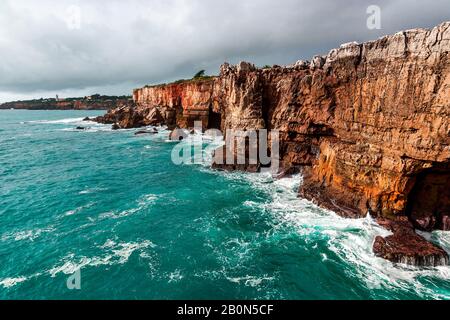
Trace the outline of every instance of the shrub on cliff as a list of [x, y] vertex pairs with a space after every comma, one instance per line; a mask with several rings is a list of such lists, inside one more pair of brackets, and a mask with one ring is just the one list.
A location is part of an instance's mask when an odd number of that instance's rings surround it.
[[200, 71], [196, 73], [192, 79], [199, 79], [205, 77], [205, 70], [200, 70]]

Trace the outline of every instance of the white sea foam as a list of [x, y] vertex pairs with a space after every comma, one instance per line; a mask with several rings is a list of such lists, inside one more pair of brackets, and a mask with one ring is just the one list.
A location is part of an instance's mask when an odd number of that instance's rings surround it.
[[35, 273], [35, 274], [28, 276], [21, 276], [11, 277], [5, 278], [0, 280], [0, 286], [4, 286], [3, 287], [8, 289], [9, 288], [16, 286], [16, 285], [37, 277], [43, 274], [41, 273]]
[[33, 123], [42, 124], [71, 124], [84, 123], [88, 123], [83, 121], [84, 118], [65, 118], [67, 119], [51, 120], [39, 120], [29, 121], [25, 122], [28, 123], [35, 124]]
[[[81, 132], [93, 132], [112, 131], [112, 126], [110, 125], [103, 124], [92, 121], [83, 121], [84, 118], [66, 118], [68, 119], [50, 120], [40, 120], [24, 122], [23, 124], [50, 124], [69, 125], [73, 127], [60, 129], [60, 131], [67, 131], [74, 132], [72, 131]], [[79, 126], [85, 128], [85, 130], [78, 130], [74, 128]]]
[[7, 241], [12, 239], [15, 241], [19, 241], [26, 240], [33, 241], [38, 238], [43, 234], [53, 232], [55, 229], [51, 226], [52, 227], [34, 229], [18, 231], [16, 232], [11, 232], [3, 234], [1, 238], [2, 241]]
[[107, 188], [89, 188], [91, 189], [86, 189], [79, 192], [80, 195], [83, 195], [95, 193], [108, 190]]
[[5, 288], [9, 288], [14, 286], [27, 280], [27, 278], [25, 277], [19, 277], [15, 278], [6, 278], [2, 280], [0, 280], [0, 285], [4, 287]]
[[75, 128], [65, 128], [60, 130], [60, 131], [71, 132], [90, 133], [105, 132], [113, 131], [111, 127], [109, 126], [99, 126], [95, 127], [87, 127], [83, 130], [79, 130]]
[[[437, 292], [423, 285], [418, 278], [425, 278], [448, 281], [450, 273], [450, 266], [425, 269], [399, 265], [395, 265], [388, 261], [375, 256], [372, 250], [373, 243], [377, 235], [388, 236], [390, 232], [382, 228], [369, 216], [363, 219], [345, 219], [330, 211], [321, 209], [310, 202], [298, 197], [298, 189], [302, 180], [301, 175], [274, 181], [269, 174], [220, 173], [225, 177], [231, 179], [240, 179], [251, 181], [253, 187], [263, 191], [269, 195], [270, 199], [264, 203], [245, 201], [244, 205], [249, 207], [256, 206], [274, 216], [274, 229], [286, 226], [294, 227], [297, 233], [304, 238], [306, 243], [311, 243], [312, 249], [317, 248], [317, 237], [325, 242], [330, 250], [351, 267], [344, 270], [351, 277], [355, 277], [364, 282], [368, 288], [384, 288], [390, 290], [407, 291], [414, 292], [420, 296], [441, 299], [450, 299], [450, 293]], [[450, 246], [450, 233], [436, 232], [427, 236], [449, 252]], [[330, 258], [327, 254], [321, 253], [322, 260], [326, 263]]]
[[99, 246], [101, 253], [100, 255], [91, 257], [85, 256], [77, 256], [73, 253], [66, 255], [59, 263], [43, 273], [41, 272], [29, 276], [11, 277], [0, 280], [0, 285], [6, 288], [10, 288], [18, 284], [29, 280], [36, 277], [48, 274], [52, 277], [55, 277], [61, 273], [68, 275], [72, 275], [77, 271], [89, 267], [122, 265], [128, 262], [129, 259], [134, 252], [139, 252], [139, 256], [144, 259], [152, 257], [146, 250], [156, 248], [155, 244], [148, 240], [137, 242], [117, 242], [111, 239], [106, 241], [103, 245]]
[[173, 272], [169, 273], [168, 276], [169, 280], [168, 281], [169, 283], [178, 282], [184, 278], [184, 277], [181, 272], [181, 271], [177, 269]]
[[156, 247], [151, 241], [147, 240], [140, 242], [124, 242], [118, 243], [113, 240], [107, 240], [104, 245], [97, 247], [102, 250], [103, 254], [99, 256], [89, 257], [84, 256], [76, 257], [76, 255], [72, 253], [63, 258], [60, 264], [55, 266], [47, 272], [53, 277], [60, 273], [68, 274], [72, 274], [81, 269], [87, 267], [93, 267], [109, 265], [120, 265], [126, 263], [135, 251], [141, 251], [148, 248], [154, 248]]
[[139, 208], [131, 208], [133, 209], [124, 210], [119, 212], [115, 211], [111, 211], [102, 213], [99, 215], [99, 219], [101, 220], [108, 219], [119, 219], [130, 216], [136, 213], [141, 209]]

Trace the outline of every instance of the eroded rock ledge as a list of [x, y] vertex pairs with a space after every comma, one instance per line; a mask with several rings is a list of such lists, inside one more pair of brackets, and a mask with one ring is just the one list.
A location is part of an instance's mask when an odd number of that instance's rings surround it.
[[280, 131], [282, 170], [289, 172], [302, 171], [305, 179], [298, 194], [346, 217], [359, 218], [369, 214], [390, 221], [406, 219], [408, 227], [395, 229], [394, 235], [385, 239], [378, 238], [374, 247], [377, 254], [392, 261], [418, 265], [436, 265], [448, 263], [448, 254], [414, 233], [414, 228], [426, 231], [450, 229], [450, 23], [446, 22], [430, 30], [414, 29], [362, 44], [350, 43], [333, 50], [327, 56], [315, 56], [311, 62], [301, 61], [291, 66], [259, 69], [245, 61], [236, 66], [222, 65], [219, 77], [203, 81], [196, 81], [142, 88], [134, 91], [134, 106], [112, 111], [98, 121], [117, 123], [117, 127], [124, 128], [155, 124], [166, 124], [173, 127], [191, 127], [194, 120], [202, 120], [205, 128], [236, 129], [276, 129]]

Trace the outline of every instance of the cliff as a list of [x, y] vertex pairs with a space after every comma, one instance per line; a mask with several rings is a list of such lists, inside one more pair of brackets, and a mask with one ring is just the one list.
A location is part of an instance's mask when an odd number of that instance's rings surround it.
[[0, 104], [0, 109], [15, 109], [38, 110], [109, 110], [117, 108], [124, 105], [128, 105], [132, 104], [131, 97], [123, 96], [108, 96], [94, 95], [89, 97], [60, 99], [57, 100], [53, 98], [10, 102]]
[[[374, 247], [376, 254], [392, 261], [420, 265], [448, 264], [448, 257], [445, 252], [414, 233], [414, 228], [426, 231], [450, 228], [450, 23], [444, 23], [432, 30], [416, 29], [402, 32], [363, 44], [349, 43], [331, 51], [327, 56], [315, 56], [311, 62], [301, 61], [291, 66], [259, 69], [248, 63], [241, 63], [237, 66], [223, 65], [219, 77], [201, 82], [189, 82], [134, 90], [135, 107], [115, 111], [105, 117], [111, 122], [132, 115], [140, 121], [122, 121], [121, 127], [162, 123], [189, 128], [194, 120], [203, 120], [205, 128], [236, 129], [266, 129], [280, 131], [280, 153], [282, 168], [285, 172], [302, 172], [304, 180], [298, 194], [346, 217], [358, 218], [371, 214], [393, 232], [392, 237], [376, 239]], [[229, 165], [213, 164], [215, 168], [231, 169]], [[245, 166], [231, 168], [256, 170]]]
[[213, 90], [214, 78], [204, 80], [200, 80], [184, 81], [177, 83], [166, 85], [141, 88], [133, 91], [133, 99], [136, 105], [136, 110], [145, 116], [144, 118], [150, 122], [158, 122], [160, 118], [167, 124], [171, 126], [177, 125], [182, 128], [193, 127], [196, 120], [202, 121], [205, 128], [210, 126], [209, 116]]

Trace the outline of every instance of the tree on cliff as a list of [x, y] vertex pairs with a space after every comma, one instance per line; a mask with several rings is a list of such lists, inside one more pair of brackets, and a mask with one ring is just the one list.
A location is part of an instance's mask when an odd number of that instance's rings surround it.
[[205, 70], [201, 70], [195, 74], [193, 78], [194, 79], [199, 79], [205, 77]]

